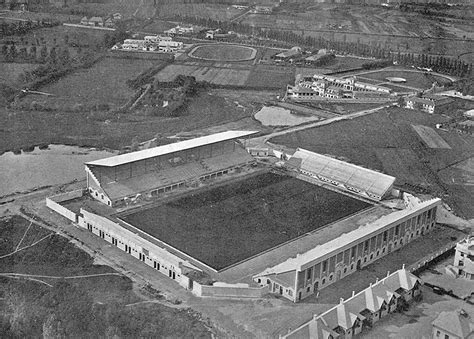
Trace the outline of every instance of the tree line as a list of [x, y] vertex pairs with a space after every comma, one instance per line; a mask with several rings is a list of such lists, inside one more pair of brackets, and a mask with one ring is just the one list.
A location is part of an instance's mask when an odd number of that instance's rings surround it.
[[60, 22], [55, 20], [44, 20], [36, 21], [26, 20], [28, 21], [4, 22], [6, 21], [0, 23], [0, 36], [23, 35], [34, 29], [46, 27], [51, 27], [56, 26], [60, 24]]
[[189, 23], [205, 27], [220, 28], [225, 31], [233, 31], [245, 35], [250, 35], [260, 38], [262, 44], [272, 44], [272, 41], [280, 41], [286, 43], [287, 47], [296, 45], [311, 50], [318, 48], [323, 48], [335, 51], [336, 53], [356, 55], [357, 56], [389, 60], [398, 64], [406, 66], [415, 66], [431, 68], [435, 71], [442, 73], [463, 77], [472, 75], [472, 65], [460, 60], [439, 55], [435, 56], [421, 53], [417, 54], [411, 53], [403, 53], [399, 51], [393, 51], [386, 47], [376, 46], [358, 42], [350, 42], [345, 39], [337, 40], [333, 38], [327, 39], [322, 37], [306, 36], [302, 34], [298, 34], [292, 31], [255, 27], [243, 23], [213, 20], [209, 18], [205, 18], [175, 15], [173, 20]]

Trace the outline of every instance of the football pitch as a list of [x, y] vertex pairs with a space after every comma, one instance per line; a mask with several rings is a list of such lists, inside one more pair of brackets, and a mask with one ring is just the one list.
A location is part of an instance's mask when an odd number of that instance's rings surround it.
[[218, 271], [340, 219], [366, 208], [372, 205], [361, 201], [285, 175], [265, 173], [223, 186], [195, 193], [161, 205], [122, 216], [123, 220], [171, 246], [202, 262]]

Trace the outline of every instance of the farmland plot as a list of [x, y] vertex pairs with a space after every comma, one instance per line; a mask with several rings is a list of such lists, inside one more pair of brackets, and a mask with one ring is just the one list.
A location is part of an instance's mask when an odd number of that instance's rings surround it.
[[429, 127], [421, 125], [412, 125], [413, 129], [416, 131], [418, 135], [429, 148], [438, 148], [451, 149], [451, 148], [442, 137], [437, 134], [436, 131]]
[[135, 92], [125, 84], [127, 80], [135, 77], [142, 72], [150, 67], [158, 65], [162, 61], [150, 60], [111, 59], [107, 58], [99, 62], [89, 69], [79, 71], [63, 78], [58, 81], [42, 87], [41, 91], [52, 94], [54, 96], [47, 97], [35, 95], [30, 95], [21, 100], [29, 104], [33, 101], [43, 101], [45, 106], [61, 109], [70, 109], [77, 105], [82, 105], [86, 106], [102, 104], [108, 104], [111, 108], [123, 105], [130, 97]]
[[222, 85], [244, 86], [251, 71], [247, 69], [217, 68], [208, 66], [192, 65], [169, 65], [157, 74], [156, 79], [165, 82], [173, 81], [178, 75], [194, 76], [197, 81], [205, 81], [213, 84]]

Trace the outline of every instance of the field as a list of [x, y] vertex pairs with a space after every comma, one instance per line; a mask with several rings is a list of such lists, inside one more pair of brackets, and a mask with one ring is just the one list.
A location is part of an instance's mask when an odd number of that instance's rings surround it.
[[257, 88], [271, 88], [284, 89], [286, 85], [294, 82], [294, 70], [287, 68], [263, 65], [248, 66], [244, 65], [239, 66], [225, 63], [219, 63], [209, 64], [193, 62], [187, 62], [183, 64], [174, 64], [167, 66], [154, 77], [158, 80], [166, 82], [171, 81], [178, 75], [185, 75], [194, 76], [197, 81], [205, 81], [212, 84], [228, 86], [237, 86]]
[[[152, 335], [162, 337], [184, 337], [195, 336], [210, 337], [208, 329], [189, 312], [154, 303], [148, 305], [126, 306], [144, 300], [133, 291], [131, 280], [107, 266], [94, 265], [94, 258], [75, 246], [66, 239], [17, 216], [0, 218], [0, 257], [2, 272], [27, 274], [25, 278], [0, 277], [0, 294], [2, 298], [0, 302], [0, 332], [4, 338], [25, 337], [106, 337], [109, 333], [122, 337], [143, 337]], [[21, 250], [13, 254], [17, 246]], [[67, 279], [59, 279], [62, 277], [72, 277]]]
[[470, 218], [474, 217], [474, 208], [465, 202], [473, 199], [471, 186], [456, 183], [448, 184], [441, 181], [438, 172], [443, 171], [444, 178], [457, 169], [451, 167], [474, 156], [474, 139], [470, 136], [453, 132], [437, 130], [438, 135], [452, 148], [428, 148], [411, 126], [416, 125], [421, 125], [433, 128], [436, 123], [446, 122], [448, 118], [438, 115], [431, 115], [416, 111], [397, 108], [391, 108], [386, 110], [349, 121], [345, 121], [271, 138], [271, 142], [293, 148], [299, 147], [319, 153], [345, 157], [351, 162], [370, 168], [382, 171], [397, 178], [396, 185], [412, 190], [424, 192], [428, 191], [442, 197], [460, 215]]
[[0, 108], [0, 124], [2, 128], [0, 135], [0, 153], [10, 150], [16, 150], [34, 145], [51, 144], [51, 143], [95, 147], [101, 148], [105, 147], [118, 150], [125, 146], [131, 145], [133, 140], [144, 141], [152, 139], [158, 134], [165, 136], [217, 126], [229, 123], [236, 123], [235, 129], [255, 128], [255, 122], [251, 120], [252, 111], [254, 106], [252, 102], [247, 102], [239, 97], [232, 102], [219, 93], [209, 92], [211, 93], [201, 93], [191, 99], [184, 115], [177, 118], [168, 118], [144, 116], [138, 116], [127, 114], [116, 116], [111, 116], [109, 121], [104, 121], [103, 113], [86, 110], [75, 112], [59, 110], [55, 112], [43, 111], [26, 111], [16, 110], [13, 115], [4, 108]]
[[413, 128], [421, 139], [426, 145], [427, 147], [432, 148], [436, 148], [451, 149], [451, 147], [437, 134], [435, 130], [429, 127], [420, 125], [412, 125]]
[[45, 106], [57, 109], [75, 109], [79, 110], [98, 105], [107, 105], [111, 108], [116, 108], [126, 103], [135, 91], [127, 86], [126, 80], [134, 78], [143, 71], [153, 66], [158, 66], [161, 61], [151, 60], [107, 58], [99, 62], [89, 69], [81, 70], [62, 78], [58, 81], [40, 88], [42, 92], [53, 94], [53, 96], [49, 97], [37, 95], [29, 95], [22, 100], [23, 104], [30, 105], [32, 101], [41, 102]]
[[275, 66], [260, 65], [256, 65], [252, 70], [246, 82], [246, 86], [252, 87], [273, 88], [277, 88], [285, 91], [287, 84], [294, 84], [295, 78], [295, 73], [294, 69], [290, 68]]
[[206, 44], [204, 45], [199, 45], [189, 52], [189, 56], [195, 58], [207, 60], [228, 62], [229, 61], [245, 61], [254, 59], [257, 53], [257, 50], [253, 48], [244, 46], [225, 44]]
[[166, 3], [162, 5], [157, 7], [156, 14], [163, 18], [171, 18], [176, 15], [207, 18], [223, 21], [232, 19], [235, 16], [241, 13], [242, 11], [232, 7], [228, 5], [212, 4], [188, 3], [174, 3]]
[[[463, 41], [463, 37], [470, 34], [471, 30], [468, 25], [469, 20], [453, 20], [453, 23], [459, 23], [456, 30], [448, 28], [455, 25], [442, 23], [436, 16], [430, 16], [384, 8], [379, 6], [355, 6], [325, 3], [308, 6], [304, 4], [287, 3], [279, 6], [272, 15], [266, 15], [254, 14], [245, 16], [241, 22], [252, 26], [300, 32], [306, 36], [321, 37], [338, 41], [357, 42], [385, 47], [395, 50], [400, 49], [401, 52], [443, 54], [455, 56], [474, 50], [472, 41]], [[472, 63], [472, 53], [470, 59]], [[314, 20], [316, 16], [318, 20]]]
[[156, 75], [156, 79], [165, 82], [173, 81], [176, 76], [183, 75], [194, 76], [197, 81], [205, 81], [213, 84], [222, 85], [229, 85], [242, 86], [245, 84], [250, 73], [250, 70], [246, 69], [219, 68], [209, 67], [202, 65], [186, 65], [174, 64], [166, 67]]
[[[431, 87], [432, 83], [436, 81], [441, 85], [451, 82], [448, 79], [438, 76], [427, 73], [417, 71], [405, 70], [399, 70], [386, 69], [382, 70], [372, 71], [356, 73], [354, 75], [369, 79], [376, 80], [380, 83], [389, 82], [385, 79], [388, 77], [401, 77], [407, 80], [404, 85], [419, 89], [426, 89]], [[362, 82], [366, 81], [365, 79], [361, 79]]]
[[184, 197], [157, 207], [121, 217], [127, 222], [216, 269], [221, 270], [231, 265], [346, 216], [356, 212], [371, 205], [360, 201], [290, 177], [267, 173], [217, 188]]
[[27, 71], [31, 71], [35, 69], [38, 65], [37, 64], [21, 63], [0, 63], [0, 83], [4, 83], [7, 85], [15, 85], [19, 83], [18, 78], [21, 74]]

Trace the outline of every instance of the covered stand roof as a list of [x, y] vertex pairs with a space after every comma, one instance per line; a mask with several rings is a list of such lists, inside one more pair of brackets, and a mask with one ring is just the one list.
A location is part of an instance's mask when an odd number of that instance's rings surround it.
[[248, 136], [259, 132], [257, 131], [228, 131], [174, 143], [134, 152], [123, 154], [86, 163], [86, 165], [112, 167], [164, 155], [194, 148], [206, 145]]
[[290, 164], [293, 163], [298, 164], [298, 167], [309, 172], [334, 180], [341, 184], [347, 185], [372, 194], [382, 197], [390, 190], [395, 181], [395, 177], [390, 176], [385, 174], [342, 161], [336, 159], [299, 148], [290, 160]]

